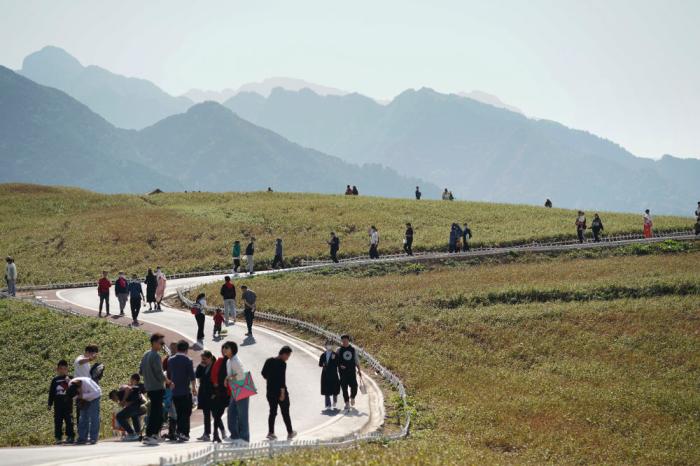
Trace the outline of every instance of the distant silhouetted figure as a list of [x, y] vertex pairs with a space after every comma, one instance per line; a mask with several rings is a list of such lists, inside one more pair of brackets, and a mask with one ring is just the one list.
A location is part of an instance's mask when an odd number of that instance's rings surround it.
[[462, 235], [462, 250], [466, 252], [470, 250], [469, 241], [472, 236], [472, 232], [467, 223], [465, 222], [463, 226]]
[[345, 195], [353, 195], [353, 191], [350, 185], [347, 185], [345, 193]]
[[330, 247], [330, 254], [331, 258], [334, 263], [338, 263], [337, 252], [338, 254], [340, 242], [339, 239], [334, 232], [331, 232], [330, 239], [327, 243]]
[[378, 247], [379, 239], [379, 234], [375, 226], [371, 226], [369, 232], [370, 240], [370, 244], [369, 255], [371, 259], [379, 259]]
[[270, 187], [268, 187], [267, 189], [267, 193], [268, 192], [272, 193], [273, 191], [274, 190]]
[[646, 209], [643, 218], [643, 234], [644, 238], [651, 238], [653, 235], [653, 221], [649, 209]]
[[415, 195], [416, 200], [420, 200], [422, 195], [421, 190], [420, 192], [419, 186], [416, 186]]
[[406, 223], [406, 228], [403, 248], [407, 255], [413, 255], [412, 251], [413, 235], [413, 229], [411, 223]]
[[445, 188], [442, 194], [442, 200], [449, 200], [450, 193], [449, 192], [447, 188]]
[[7, 291], [10, 296], [16, 296], [16, 291], [17, 269], [13, 257], [7, 255], [6, 260], [6, 267], [5, 278], [7, 285]]
[[600, 218], [598, 213], [594, 213], [594, 218], [591, 225], [591, 229], [594, 237], [594, 242], [600, 242], [600, 232], [604, 230], [604, 227], [601, 219]]
[[354, 185], [353, 184], [352, 190], [352, 194], [356, 196], [359, 195], [359, 192], [356, 186]]
[[275, 245], [275, 255], [272, 264], [272, 268], [275, 269], [279, 265], [280, 268], [284, 268], [283, 253], [283, 246], [281, 238], [277, 238]]
[[584, 234], [586, 227], [587, 229], [585, 215], [583, 211], [578, 211], [578, 214], [575, 223], [579, 243], [583, 243], [585, 238], [584, 239]]
[[449, 238], [448, 248], [448, 252], [454, 253], [459, 251], [457, 244], [460, 239], [462, 235], [462, 231], [458, 224], [452, 223]]
[[453, 201], [455, 199], [453, 194], [452, 191], [449, 191], [448, 195], [448, 199], [449, 201]]
[[246, 247], [245, 252], [248, 271], [250, 275], [254, 274], [254, 261], [255, 241], [255, 237], [251, 237], [250, 241]]
[[544, 204], [544, 207], [548, 208], [552, 208], [552, 201], [548, 198], [547, 198]]
[[695, 211], [695, 216], [697, 220], [700, 220], [700, 202], [699, 200], [698, 205]]

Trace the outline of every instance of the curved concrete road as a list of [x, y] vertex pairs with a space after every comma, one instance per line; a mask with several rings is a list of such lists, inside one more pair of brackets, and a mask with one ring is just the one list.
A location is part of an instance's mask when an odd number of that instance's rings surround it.
[[[315, 346], [285, 333], [254, 325], [254, 340], [244, 336], [246, 329], [241, 314], [235, 325], [229, 326], [227, 338], [239, 343], [239, 356], [247, 369], [251, 371], [259, 393], [251, 398], [250, 415], [251, 442], [263, 441], [267, 432], [268, 406], [264, 395], [265, 383], [260, 374], [265, 359], [276, 354], [281, 346], [288, 345], [294, 349], [288, 364], [287, 379], [291, 404], [291, 418], [300, 440], [328, 439], [356, 432], [372, 431], [383, 423], [384, 411], [381, 389], [368, 377], [364, 377], [368, 388], [368, 395], [358, 393], [355, 409], [348, 414], [341, 411], [331, 412], [325, 411], [323, 398], [320, 394], [320, 369], [317, 365], [321, 350]], [[85, 465], [99, 463], [103, 465], [141, 465], [156, 464], [161, 456], [185, 454], [208, 444], [192, 441], [185, 444], [163, 443], [156, 447], [148, 447], [136, 442], [126, 443], [110, 441], [103, 441], [93, 446], [55, 446], [0, 449], [0, 465], [61, 465], [76, 464]], [[195, 341], [196, 325], [193, 316], [188, 312], [164, 306], [162, 312], [141, 312], [138, 320], [157, 326], [190, 341]], [[60, 290], [56, 294], [56, 299], [96, 314], [98, 302], [96, 287]], [[221, 280], [223, 276], [210, 276], [173, 280], [169, 280], [167, 294], [172, 294], [180, 287]], [[219, 356], [222, 341], [212, 340], [213, 320], [206, 316], [204, 348]], [[281, 440], [287, 436], [279, 414], [275, 430]], [[112, 293], [110, 297], [110, 309], [118, 311], [118, 303]], [[204, 427], [193, 428], [192, 439], [201, 435]], [[128, 304], [124, 316], [119, 319], [131, 319]], [[341, 393], [339, 405], [343, 405]]]

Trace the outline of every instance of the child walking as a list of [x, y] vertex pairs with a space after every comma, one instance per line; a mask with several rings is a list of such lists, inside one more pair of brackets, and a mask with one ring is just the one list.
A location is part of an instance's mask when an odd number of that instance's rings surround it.
[[221, 339], [221, 333], [222, 325], [224, 321], [224, 316], [221, 309], [217, 308], [213, 317], [214, 324], [213, 337], [215, 339]]
[[72, 399], [67, 395], [68, 388], [71, 378], [68, 374], [68, 364], [66, 360], [60, 360], [57, 364], [56, 375], [52, 380], [49, 388], [48, 405], [49, 411], [53, 406], [54, 412], [54, 431], [56, 444], [63, 444], [63, 424], [65, 421], [66, 443], [73, 444], [75, 435], [72, 416]]

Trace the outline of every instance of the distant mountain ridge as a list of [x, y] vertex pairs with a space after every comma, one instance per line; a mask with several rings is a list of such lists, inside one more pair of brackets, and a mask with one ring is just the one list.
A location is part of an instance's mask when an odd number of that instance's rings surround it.
[[192, 89], [183, 95], [184, 96], [195, 102], [214, 101], [221, 103], [240, 93], [254, 92], [266, 98], [274, 89], [279, 87], [286, 90], [295, 91], [299, 91], [303, 89], [308, 89], [319, 95], [347, 95], [349, 92], [296, 78], [284, 77], [273, 77], [256, 82], [247, 83], [234, 90], [229, 88], [219, 91]]

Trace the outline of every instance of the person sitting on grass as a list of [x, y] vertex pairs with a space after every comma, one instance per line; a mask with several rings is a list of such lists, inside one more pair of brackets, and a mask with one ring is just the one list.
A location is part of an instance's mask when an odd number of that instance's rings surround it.
[[75, 436], [72, 415], [72, 401], [68, 395], [68, 389], [71, 378], [68, 374], [68, 364], [66, 360], [60, 360], [57, 364], [56, 375], [52, 380], [50, 385], [48, 399], [48, 409], [54, 408], [54, 431], [56, 444], [61, 444], [63, 439], [63, 423], [65, 422], [66, 439], [65, 443], [72, 444]]
[[[137, 441], [140, 439], [141, 425], [140, 420], [142, 399], [139, 386], [122, 385], [118, 390], [112, 390], [109, 394], [109, 398], [116, 403], [122, 408], [116, 415], [117, 422], [125, 431], [127, 435], [123, 439], [123, 441]], [[130, 425], [130, 419], [133, 426]]]

